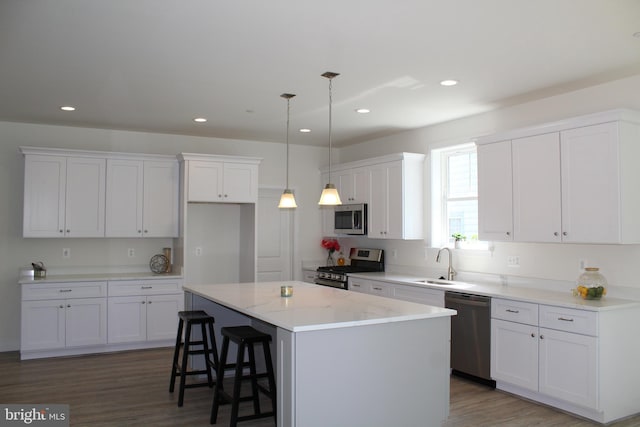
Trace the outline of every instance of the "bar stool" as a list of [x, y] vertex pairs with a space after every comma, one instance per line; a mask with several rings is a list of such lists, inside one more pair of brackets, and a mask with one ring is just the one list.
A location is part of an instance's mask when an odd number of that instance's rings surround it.
[[[182, 407], [184, 398], [184, 389], [190, 388], [207, 386], [211, 388], [214, 384], [211, 371], [217, 372], [218, 360], [217, 346], [213, 329], [214, 318], [201, 310], [195, 311], [182, 311], [178, 313], [179, 321], [173, 360], [169, 392], [173, 393], [175, 384], [176, 376], [180, 376], [178, 407]], [[196, 370], [188, 370], [188, 357], [191, 355], [203, 355], [205, 364], [204, 369]], [[186, 384], [186, 376], [207, 374], [207, 381], [189, 384]], [[191, 336], [192, 330], [195, 325], [200, 325], [202, 337], [200, 341], [192, 341]], [[182, 344], [182, 332], [186, 324], [184, 346], [180, 363], [179, 360], [180, 348]], [[212, 361], [210, 356], [214, 356]]]
[[[217, 380], [214, 390], [214, 395], [210, 423], [215, 424], [217, 420], [217, 416], [220, 403], [231, 401], [232, 406], [230, 421], [230, 426], [235, 427], [239, 421], [243, 421], [273, 416], [276, 419], [276, 391], [275, 380], [269, 344], [271, 340], [271, 335], [259, 331], [250, 326], [237, 326], [235, 327], [223, 327], [221, 331], [223, 341], [217, 373]], [[229, 396], [223, 389], [222, 380], [224, 373], [224, 366], [228, 366], [226, 363], [230, 340], [238, 345], [237, 358], [235, 365], [235, 371], [233, 391], [233, 396]], [[266, 368], [266, 372], [257, 373], [254, 344], [262, 344]], [[240, 401], [252, 401], [254, 411], [253, 415], [238, 416], [239, 405]], [[259, 391], [267, 395], [271, 400], [272, 410], [268, 412], [261, 412], [259, 398]], [[240, 397], [241, 381], [247, 379], [251, 381], [252, 395]], [[243, 374], [245, 348], [247, 349], [249, 360], [249, 375]], [[258, 378], [268, 378], [268, 389], [257, 382]]]

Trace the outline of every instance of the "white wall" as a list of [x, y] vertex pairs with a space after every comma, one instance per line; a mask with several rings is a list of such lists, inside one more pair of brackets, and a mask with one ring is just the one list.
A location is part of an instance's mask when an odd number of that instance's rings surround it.
[[[0, 122], [0, 201], [0, 269], [0, 351], [17, 350], [19, 346], [20, 310], [20, 292], [17, 283], [20, 267], [29, 266], [32, 261], [42, 261], [50, 268], [98, 268], [110, 265], [127, 267], [146, 266], [151, 256], [171, 244], [171, 239], [22, 239], [22, 215], [24, 172], [24, 160], [18, 149], [20, 145], [175, 155], [184, 152], [262, 157], [258, 184], [262, 187], [284, 188], [285, 180], [284, 160], [285, 148], [283, 144], [230, 140], [135, 132]], [[290, 162], [290, 186], [295, 190], [298, 207], [295, 214], [298, 234], [296, 255], [298, 262], [303, 259], [317, 259], [322, 258], [320, 220], [317, 199], [321, 191], [319, 168], [324, 165], [327, 152], [325, 147], [309, 147], [293, 145], [289, 148], [294, 161]], [[62, 247], [71, 249], [71, 259], [62, 259]], [[136, 257], [131, 259], [126, 256], [126, 248], [135, 248]]]
[[[429, 154], [430, 149], [467, 142], [475, 137], [511, 129], [617, 108], [628, 108], [640, 110], [640, 74], [604, 84], [479, 115], [374, 140], [340, 149], [340, 163], [403, 151]], [[461, 271], [497, 274], [567, 281], [574, 281], [579, 273], [579, 260], [586, 260], [592, 266], [598, 266], [611, 284], [630, 287], [640, 290], [637, 267], [640, 257], [640, 245], [586, 245], [495, 243], [491, 252], [455, 251], [454, 266]], [[427, 248], [425, 242], [388, 241], [358, 238], [344, 242], [386, 249], [388, 269], [405, 268], [446, 270], [446, 264], [435, 264], [437, 249]], [[507, 267], [507, 256], [516, 255], [520, 257], [520, 268]], [[392, 248], [397, 251], [397, 259], [390, 256]]]

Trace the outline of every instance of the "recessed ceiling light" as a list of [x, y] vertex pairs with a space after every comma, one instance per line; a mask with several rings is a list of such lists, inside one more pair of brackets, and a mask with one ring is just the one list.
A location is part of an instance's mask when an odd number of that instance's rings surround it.
[[75, 111], [76, 109], [75, 107], [71, 106], [61, 106], [60, 109], [64, 111]]
[[639, 32], [635, 32], [633, 35], [633, 37], [638, 38], [640, 38], [640, 30]]
[[207, 119], [206, 118], [198, 117], [196, 118], [194, 118], [193, 121], [199, 123], [203, 123], [207, 122]]
[[458, 80], [448, 79], [440, 82], [441, 85], [444, 86], [454, 86], [458, 84]]
[[365, 108], [360, 108], [355, 110], [356, 112], [362, 114], [366, 114], [370, 112], [370, 110]]
[[302, 133], [310, 133], [311, 131], [311, 129], [306, 128], [303, 128], [299, 129], [299, 132]]

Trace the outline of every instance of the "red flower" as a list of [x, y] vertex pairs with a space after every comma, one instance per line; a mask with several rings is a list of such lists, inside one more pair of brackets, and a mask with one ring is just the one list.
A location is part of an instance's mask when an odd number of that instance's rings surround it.
[[331, 254], [332, 252], [340, 250], [340, 246], [339, 242], [335, 239], [328, 239], [324, 238], [326, 239], [322, 239], [321, 244], [324, 249], [327, 249]]

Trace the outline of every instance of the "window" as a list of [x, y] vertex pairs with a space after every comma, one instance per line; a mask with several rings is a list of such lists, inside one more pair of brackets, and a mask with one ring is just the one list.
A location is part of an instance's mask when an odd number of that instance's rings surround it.
[[477, 157], [475, 144], [466, 144], [432, 151], [431, 159], [432, 163], [432, 247], [453, 246], [454, 242], [453, 234], [459, 234], [464, 236], [465, 246], [471, 248], [481, 248], [485, 246], [478, 241]]

